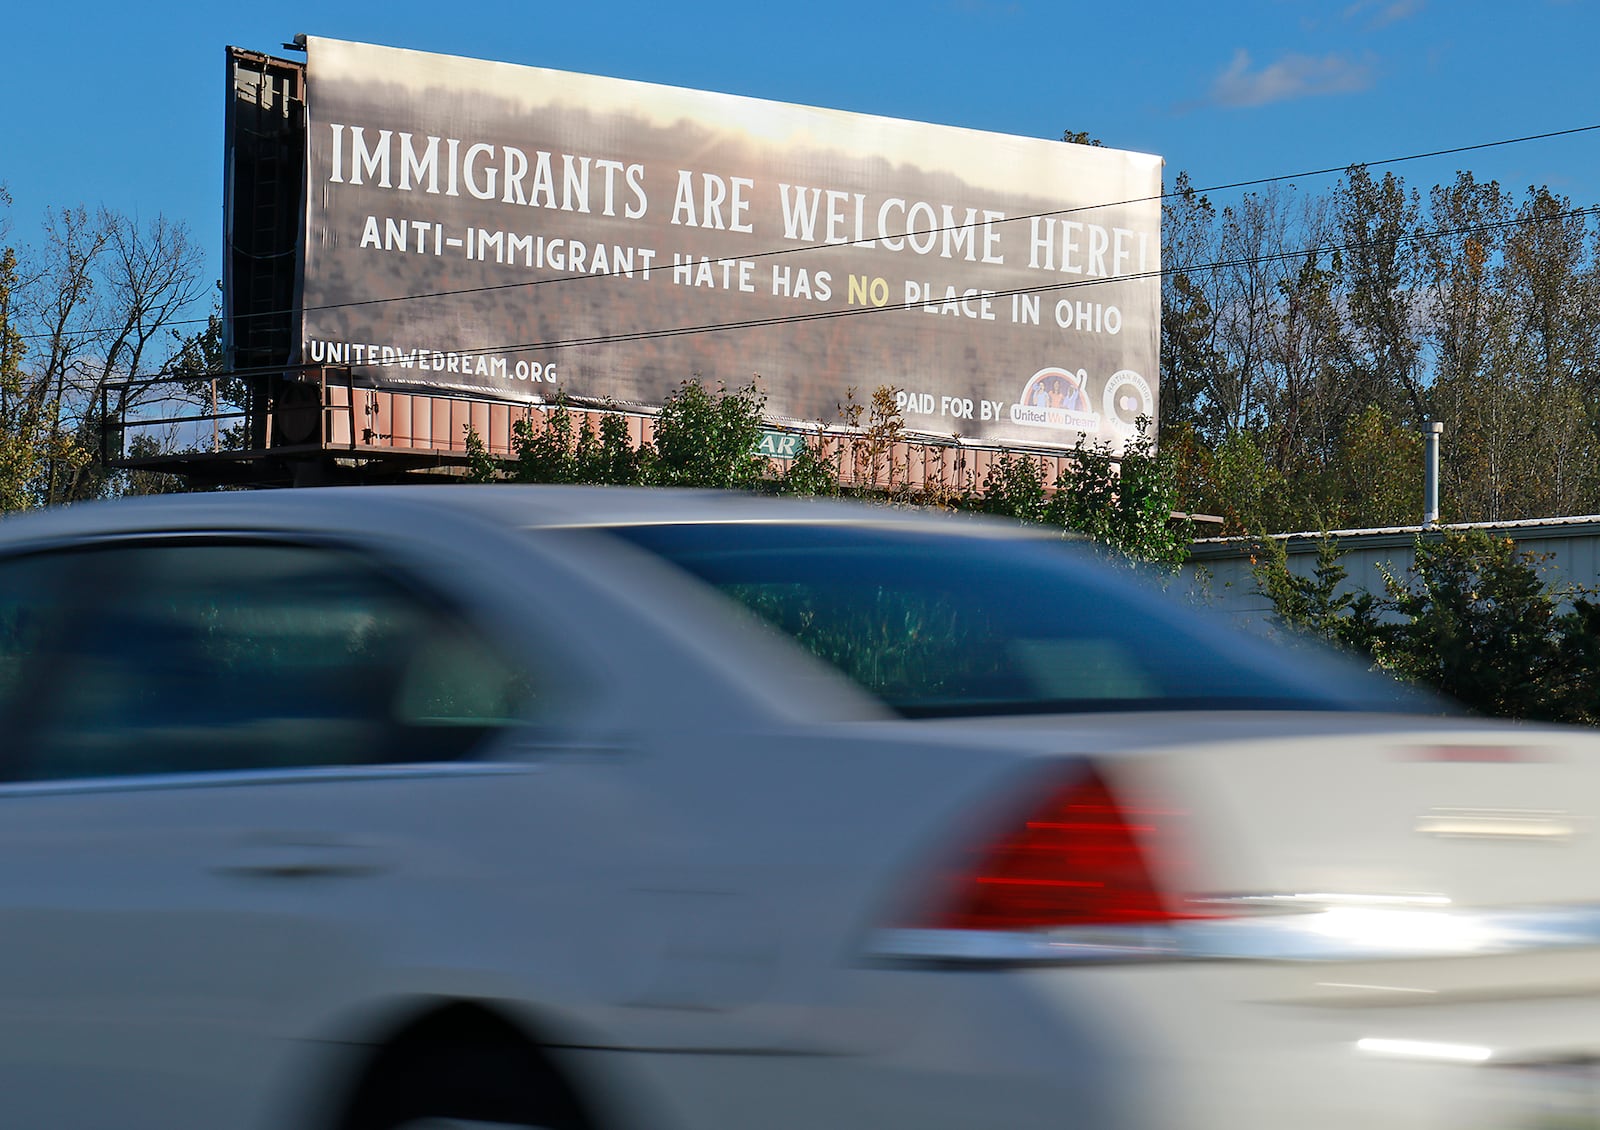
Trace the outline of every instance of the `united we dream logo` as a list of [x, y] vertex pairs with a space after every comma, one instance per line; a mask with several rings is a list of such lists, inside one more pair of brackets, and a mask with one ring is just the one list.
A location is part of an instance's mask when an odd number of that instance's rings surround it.
[[1094, 411], [1088, 388], [1087, 370], [1080, 368], [1075, 370], [1053, 366], [1039, 369], [1025, 385], [1018, 402], [1011, 407], [1011, 422], [1022, 425], [1091, 432], [1099, 429], [1101, 416]]

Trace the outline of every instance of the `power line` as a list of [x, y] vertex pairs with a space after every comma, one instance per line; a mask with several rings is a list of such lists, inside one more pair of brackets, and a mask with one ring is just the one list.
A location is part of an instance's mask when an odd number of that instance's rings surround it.
[[[1353, 167], [1372, 168], [1487, 149], [1509, 145], [1586, 133], [1600, 129], [1600, 123], [1590, 125], [1442, 149], [1396, 157], [1374, 162], [1354, 162], [1346, 166], [1330, 167], [1293, 174], [1235, 182], [1214, 187], [1193, 190], [1198, 193], [1214, 192], [1263, 185], [1283, 181], [1344, 172]], [[1165, 193], [1163, 199], [1176, 194]]]
[[[1518, 217], [1454, 227], [1443, 227], [1374, 239], [1302, 247], [1258, 255], [1243, 256], [1132, 273], [1109, 278], [1063, 280], [988, 292], [986, 297], [1001, 298], [1031, 294], [1042, 294], [1163, 277], [1167, 274], [1212, 272], [1282, 262], [1301, 261], [1312, 255], [1318, 256], [1387, 247], [1430, 239], [1470, 236], [1532, 224], [1600, 216], [1600, 204], [1530, 218]], [[721, 322], [582, 336], [551, 341], [451, 349], [447, 352], [467, 355], [502, 355], [591, 346], [617, 344], [817, 322], [894, 311], [907, 311], [936, 302], [922, 299], [879, 306], [850, 307]], [[390, 362], [366, 361], [373, 368], [402, 368], [402, 360]], [[435, 346], [416, 353], [446, 352]], [[156, 373], [153, 380], [170, 374]]]
[[[1311, 255], [1379, 248], [1426, 239], [1473, 235], [1533, 223], [1546, 223], [1562, 219], [1600, 215], [1600, 204], [1528, 219], [1515, 218], [1334, 245], [1324, 244], [1271, 253], [1126, 274], [1111, 278], [1075, 279], [987, 292], [986, 297], [1002, 298], [1157, 278], [1181, 270], [1186, 273], [1210, 272], [1277, 262], [1299, 261]], [[569, 338], [555, 341], [453, 350], [463, 354], [505, 354], [632, 342], [826, 320], [892, 311], [912, 310], [935, 302], [921, 299], [878, 306], [849, 307], [754, 319]], [[375, 368], [398, 367], [399, 363], [371, 363]]]
[[[551, 278], [519, 281], [380, 298], [353, 300], [301, 308], [301, 312], [320, 311], [386, 304], [394, 302], [462, 296], [591, 279], [621, 278], [623, 271], [611, 271], [564, 275]], [[1599, 130], [1598, 124], [1393, 158], [1362, 166], [1375, 167]], [[1124, 207], [1143, 203], [1162, 202], [1184, 194], [1173, 191], [1157, 194], [1006, 217], [996, 225]], [[1251, 187], [1342, 172], [1353, 166], [1346, 165], [1229, 183], [1190, 191], [1201, 194]], [[839, 247], [860, 246], [861, 240], [839, 243], [812, 243], [708, 260], [714, 264], [743, 260], [749, 261]], [[945, 226], [901, 233], [886, 238], [906, 238], [913, 235], [930, 236], [954, 230], [959, 226]], [[244, 317], [280, 317], [296, 310], [249, 314]]]
[[[1372, 168], [1600, 131], [1600, 123], [1411, 154], [1370, 162], [1360, 162], [1232, 182], [1187, 191], [1199, 194], [1222, 192], [1344, 172], [1353, 167]], [[233, 315], [234, 322], [402, 302], [475, 295], [591, 279], [609, 279], [623, 277], [621, 269], [602, 272], [575, 274], [409, 294]], [[1008, 217], [996, 223], [1010, 223], [1164, 201], [1186, 193], [1175, 191]], [[843, 243], [814, 243], [707, 260], [714, 265], [741, 259], [748, 261], [839, 247], [859, 246], [860, 240]], [[25, 341], [60, 336], [84, 336], [108, 332], [114, 328], [104, 327], [20, 335]], [[955, 229], [948, 226], [896, 234], [889, 238], [934, 235]], [[208, 318], [179, 319], [165, 324], [170, 327], [210, 323]]]

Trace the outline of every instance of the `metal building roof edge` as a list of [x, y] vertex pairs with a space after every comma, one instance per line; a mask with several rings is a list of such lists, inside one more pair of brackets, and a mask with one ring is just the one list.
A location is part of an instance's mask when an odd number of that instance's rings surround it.
[[[1411, 545], [1418, 536], [1453, 531], [1482, 530], [1503, 532], [1514, 538], [1519, 534], [1566, 538], [1600, 535], [1600, 515], [1574, 516], [1487, 522], [1443, 524], [1426, 528], [1422, 525], [1326, 531], [1304, 531], [1263, 535], [1268, 539], [1284, 542], [1286, 551], [1292, 553], [1311, 552], [1324, 537], [1333, 538], [1349, 548], [1391, 548]], [[1247, 554], [1252, 546], [1260, 543], [1264, 537], [1234, 536], [1197, 539], [1191, 543], [1191, 559], [1215, 559]]]

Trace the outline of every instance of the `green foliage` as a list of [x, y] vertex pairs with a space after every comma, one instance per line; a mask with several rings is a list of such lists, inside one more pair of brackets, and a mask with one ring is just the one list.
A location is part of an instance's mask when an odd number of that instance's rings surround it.
[[983, 491], [971, 504], [972, 508], [980, 512], [1031, 522], [1050, 522], [1058, 515], [1052, 513], [1043, 470], [1037, 457], [1003, 450], [992, 464], [983, 484]]
[[1103, 142], [1097, 138], [1093, 138], [1085, 131], [1074, 131], [1069, 129], [1064, 131], [1061, 140], [1066, 143], [1097, 147], [1103, 147]]
[[545, 410], [541, 421], [536, 424], [533, 417], [525, 417], [514, 422], [512, 429], [512, 447], [515, 454], [512, 475], [515, 481], [525, 483], [573, 483], [583, 481], [577, 446], [578, 429], [572, 412], [564, 397], [559, 398]]
[[1175, 568], [1187, 559], [1191, 533], [1189, 522], [1173, 520], [1178, 498], [1178, 461], [1157, 452], [1148, 432], [1148, 420], [1140, 420], [1138, 433], [1127, 441], [1120, 455], [1102, 441], [1090, 444], [1079, 438], [1068, 467], [1048, 490], [1039, 458], [1005, 450], [991, 466], [980, 493], [963, 500], [961, 508], [1064, 528], [1081, 535], [1119, 557]]
[[1515, 718], [1559, 719], [1566, 710], [1558, 689], [1563, 677], [1556, 634], [1556, 603], [1539, 576], [1536, 557], [1517, 550], [1511, 539], [1493, 537], [1480, 530], [1446, 533], [1439, 541], [1417, 539], [1414, 562], [1404, 578], [1386, 574], [1387, 606], [1401, 619], [1382, 633], [1377, 653], [1380, 663], [1401, 677], [1427, 685], [1486, 714]]
[[497, 481], [501, 476], [500, 467], [490, 455], [482, 438], [471, 423], [464, 425], [464, 444], [468, 462], [468, 467], [465, 477], [469, 482], [484, 483]]
[[1249, 537], [1264, 531], [1284, 532], [1311, 529], [1349, 529], [1414, 524], [1421, 520], [1423, 481], [1423, 442], [1421, 434], [1375, 404], [1354, 415], [1327, 458], [1314, 457], [1304, 451], [1298, 459], [1283, 459], [1273, 453], [1283, 442], [1275, 432], [1237, 431], [1209, 449], [1190, 426], [1165, 432], [1164, 442], [1179, 465], [1180, 496], [1192, 511], [1224, 517], [1224, 534]]
[[1160, 349], [1160, 414], [1164, 431], [1177, 427], [1194, 427], [1208, 443], [1217, 439], [1222, 426], [1219, 399], [1212, 394], [1218, 374], [1225, 372], [1229, 365], [1220, 336], [1221, 317], [1215, 303], [1223, 299], [1214, 284], [1209, 265], [1220, 257], [1216, 234], [1217, 211], [1209, 199], [1194, 189], [1186, 172], [1180, 171], [1162, 206], [1162, 299]]
[[1176, 569], [1187, 559], [1192, 532], [1189, 522], [1172, 519], [1179, 508], [1176, 461], [1157, 450], [1146, 419], [1139, 420], [1137, 433], [1127, 439], [1120, 456], [1102, 441], [1089, 445], [1080, 437], [1067, 470], [1058, 480], [1047, 510], [1048, 518], [1068, 529], [1084, 533], [1090, 540], [1128, 558]]
[[654, 444], [633, 447], [622, 415], [603, 413], [597, 426], [560, 396], [539, 415], [517, 420], [512, 429], [513, 459], [497, 462], [471, 427], [466, 428], [467, 480], [477, 482], [640, 484], [755, 490], [791, 495], [840, 495], [992, 514], [1074, 530], [1120, 557], [1175, 567], [1186, 559], [1190, 533], [1187, 524], [1171, 520], [1178, 499], [1177, 460], [1157, 452], [1144, 420], [1119, 456], [1106, 444], [1078, 443], [1070, 468], [1048, 487], [1039, 457], [1002, 450], [980, 490], [941, 481], [910, 487], [903, 459], [894, 454], [905, 433], [892, 386], [880, 386], [867, 403], [846, 406], [859, 431], [851, 447], [852, 485], [847, 493], [841, 485], [841, 446], [830, 443], [821, 426], [785, 465], [758, 454], [765, 400], [754, 384], [736, 389], [687, 381], [666, 401], [656, 423]]
[[803, 444], [794, 457], [790, 459], [775, 484], [775, 492], [779, 494], [809, 496], [837, 496], [840, 492], [840, 456], [837, 450], [824, 454], [825, 438], [820, 427], [816, 434]]
[[1573, 600], [1569, 610], [1556, 618], [1557, 669], [1561, 672], [1558, 695], [1565, 706], [1565, 720], [1600, 725], [1600, 604], [1584, 597]]
[[1270, 539], [1263, 543], [1255, 574], [1260, 591], [1272, 601], [1277, 621], [1285, 627], [1365, 655], [1378, 669], [1438, 692], [1484, 714], [1508, 718], [1600, 723], [1600, 606], [1581, 597], [1562, 613], [1560, 595], [1550, 590], [1539, 573], [1539, 557], [1518, 550], [1510, 539], [1471, 530], [1417, 538], [1413, 565], [1401, 576], [1385, 570], [1385, 594], [1340, 592], [1346, 577], [1336, 541], [1326, 537], [1319, 543], [1314, 575], [1301, 578], [1287, 570], [1284, 546]]
[[1239, 432], [1228, 437], [1216, 449], [1211, 465], [1210, 489], [1202, 509], [1220, 514], [1227, 520], [1227, 532], [1245, 532], [1263, 528], [1276, 528], [1281, 520], [1280, 506], [1287, 492], [1285, 477], [1279, 470], [1268, 463], [1263, 449], [1249, 432]]
[[539, 423], [530, 415], [514, 422], [512, 430], [513, 459], [509, 470], [512, 481], [527, 483], [578, 483], [629, 485], [641, 482], [645, 453], [634, 448], [622, 415], [606, 413], [597, 427], [587, 415], [580, 421], [563, 394], [546, 409]]
[[1266, 559], [1258, 562], [1253, 572], [1261, 591], [1272, 601], [1279, 624], [1301, 635], [1319, 638], [1357, 652], [1371, 653], [1378, 628], [1379, 601], [1372, 593], [1341, 591], [1348, 573], [1339, 562], [1341, 552], [1335, 539], [1325, 536], [1318, 541], [1316, 565], [1310, 578], [1289, 571], [1284, 543], [1276, 539], [1263, 539], [1257, 552]]
[[1296, 490], [1287, 477], [1271, 464], [1253, 434], [1246, 432], [1234, 433], [1214, 448], [1208, 448], [1193, 426], [1181, 425], [1163, 431], [1162, 452], [1173, 466], [1176, 483], [1175, 496], [1187, 511], [1222, 517], [1224, 535], [1251, 535], [1259, 531], [1282, 529], [1296, 510], [1291, 502]]
[[47, 384], [30, 378], [23, 365], [28, 346], [17, 326], [16, 297], [19, 283], [17, 258], [11, 248], [0, 249], [0, 514], [32, 508], [44, 501], [42, 481], [51, 465], [78, 466], [86, 456], [74, 436], [64, 435], [56, 425], [60, 402]]
[[0, 513], [27, 508], [30, 501], [29, 485], [38, 470], [37, 418], [25, 396], [21, 366], [25, 343], [13, 325], [11, 310], [17, 275], [17, 263], [13, 249], [5, 248], [0, 254]]
[[766, 460], [755, 451], [760, 437], [765, 399], [753, 383], [731, 391], [720, 384], [714, 393], [698, 381], [685, 381], [666, 399], [656, 423], [652, 455], [646, 461], [646, 481], [662, 485], [732, 489], [752, 489], [762, 482]]
[[[644, 467], [643, 453], [633, 446], [625, 418], [620, 414], [609, 412], [602, 416], [593, 440], [583, 447], [590, 481], [606, 485], [633, 485], [640, 482]], [[580, 447], [585, 442], [580, 436]], [[585, 435], [591, 434], [586, 426]]]
[[1423, 505], [1423, 436], [1374, 404], [1368, 406], [1353, 419], [1341, 443], [1341, 455], [1337, 471], [1338, 507], [1328, 520], [1344, 528], [1366, 528], [1415, 524], [1421, 520]]
[[[1590, 209], [1535, 185], [1519, 197], [1464, 171], [1424, 195], [1391, 174], [1353, 166], [1332, 190], [1315, 195], [1272, 186], [1216, 208], [1179, 173], [1162, 206], [1161, 418], [1164, 444], [1186, 427], [1192, 434], [1183, 476], [1205, 490], [1185, 497], [1192, 509], [1229, 516], [1231, 533], [1408, 525], [1420, 520], [1420, 445], [1416, 437], [1427, 420], [1444, 423], [1441, 508], [1448, 521], [1473, 522], [1600, 512], [1600, 235]], [[1261, 455], [1259, 468], [1239, 461], [1241, 436]]]
[[[654, 445], [635, 445], [622, 414], [604, 411], [598, 419], [574, 409], [563, 394], [541, 412], [513, 422], [511, 461], [502, 469], [487, 453], [480, 438], [468, 429], [469, 479], [482, 482], [503, 478], [522, 483], [646, 484], [750, 490], [762, 484], [767, 461], [757, 453], [765, 401], [753, 384], [743, 388], [708, 390], [698, 381], [686, 381], [666, 400], [656, 421]], [[827, 487], [831, 462], [808, 450], [789, 482], [791, 491], [819, 492]], [[833, 490], [837, 490], [837, 474], [831, 475]]]

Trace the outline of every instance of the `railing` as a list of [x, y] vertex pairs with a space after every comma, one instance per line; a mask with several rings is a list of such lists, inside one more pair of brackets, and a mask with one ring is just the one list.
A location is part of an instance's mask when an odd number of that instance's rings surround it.
[[[214, 392], [211, 411], [137, 419], [142, 389], [178, 383], [169, 378], [128, 382], [102, 391], [102, 453], [109, 465], [204, 474], [206, 464], [297, 461], [406, 470], [460, 467], [467, 465], [466, 434], [474, 431], [491, 458], [511, 458], [517, 422], [536, 419], [552, 410], [550, 405], [491, 400], [430, 390], [380, 388], [356, 381], [347, 367], [310, 366], [239, 371], [208, 378], [214, 391], [220, 382], [236, 381], [246, 394], [245, 406], [223, 410]], [[801, 438], [838, 462], [841, 485], [941, 490], [980, 489], [1002, 450], [957, 439], [928, 436], [874, 437], [855, 427], [816, 428], [770, 424], [772, 433]], [[603, 416], [622, 416], [634, 447], [654, 437], [655, 410], [574, 402], [567, 405], [577, 427], [598, 426]], [[130, 457], [126, 437], [141, 428], [189, 429], [183, 449]], [[1071, 462], [1069, 451], [1013, 448], [1010, 457], [1035, 460], [1045, 483], [1053, 483]], [[229, 446], [224, 427], [243, 419], [243, 442]], [[250, 474], [229, 473], [234, 481], [253, 482]], [[775, 472], [792, 445], [774, 456]]]

